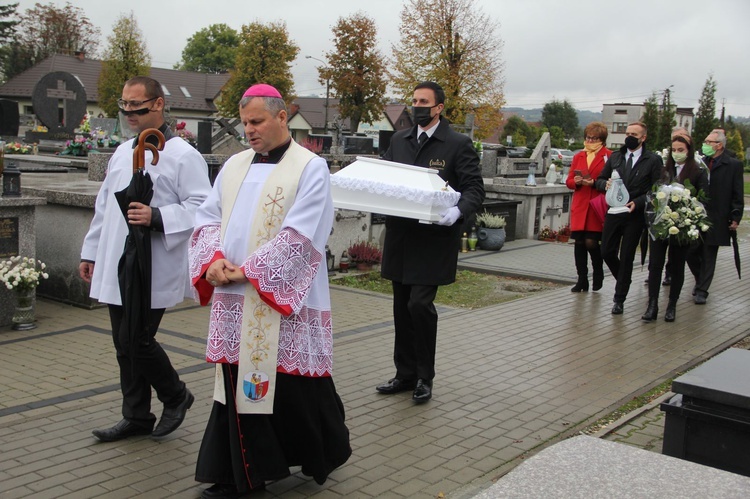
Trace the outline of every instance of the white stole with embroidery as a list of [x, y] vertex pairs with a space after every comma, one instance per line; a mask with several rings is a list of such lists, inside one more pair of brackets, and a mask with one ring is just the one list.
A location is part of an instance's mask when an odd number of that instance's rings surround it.
[[[238, 414], [271, 414], [273, 410], [281, 314], [263, 302], [253, 286], [249, 283], [245, 289], [236, 397]], [[316, 155], [292, 141], [286, 153], [269, 175], [263, 186], [251, 227], [247, 256], [278, 235], [283, 221], [294, 201], [301, 176], [306, 166]], [[223, 243], [225, 231], [242, 183], [249, 172], [255, 152], [249, 150], [231, 157], [224, 167], [223, 178], [221, 238]], [[217, 363], [214, 399], [226, 405], [223, 377], [221, 366]], [[238, 266], [243, 262], [231, 262]]]

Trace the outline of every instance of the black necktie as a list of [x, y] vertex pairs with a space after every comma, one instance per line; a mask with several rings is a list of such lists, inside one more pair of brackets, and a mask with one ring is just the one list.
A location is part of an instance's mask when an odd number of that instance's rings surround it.
[[631, 152], [629, 156], [627, 161], [626, 166], [628, 170], [632, 170], [633, 164], [633, 153]]
[[426, 132], [422, 132], [419, 136], [418, 142], [421, 147], [428, 139], [428, 134], [427, 136]]

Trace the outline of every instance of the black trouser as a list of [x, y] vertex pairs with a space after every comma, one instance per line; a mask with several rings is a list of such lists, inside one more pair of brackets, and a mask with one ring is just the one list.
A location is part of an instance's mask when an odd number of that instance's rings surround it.
[[123, 397], [122, 414], [125, 419], [139, 426], [153, 428], [156, 418], [151, 412], [151, 386], [155, 389], [158, 399], [167, 407], [175, 407], [184, 399], [186, 387], [179, 377], [162, 347], [154, 338], [165, 309], [151, 309], [151, 325], [148, 341], [136, 341], [131, 355], [129, 342], [120, 329], [123, 318], [123, 307], [109, 304], [109, 310], [117, 359], [120, 370], [120, 380]]
[[434, 302], [438, 287], [425, 285], [407, 285], [394, 281], [392, 283], [394, 296], [393, 303], [395, 332], [394, 361], [397, 370], [396, 377], [403, 380], [412, 381], [418, 378], [430, 381], [434, 378], [435, 374], [434, 366], [435, 362], [436, 342], [438, 317]]
[[633, 213], [617, 214], [607, 214], [605, 220], [603, 229], [601, 253], [604, 261], [607, 265], [616, 281], [614, 302], [624, 302], [627, 296], [631, 282], [634, 257], [645, 225], [644, 215], [642, 211], [637, 210]]
[[691, 249], [687, 257], [687, 261], [691, 271], [696, 279], [695, 295], [699, 295], [708, 296], [708, 290], [712, 282], [714, 276], [719, 246], [713, 245], [702, 244], [699, 246]]
[[668, 253], [669, 263], [666, 267], [666, 273], [670, 275], [671, 283], [669, 290], [669, 301], [677, 301], [679, 297], [684, 281], [685, 267], [686, 259], [690, 246], [680, 246], [673, 241], [665, 240], [650, 240], [649, 273], [648, 283], [649, 289], [649, 298], [658, 298], [661, 286], [662, 270], [665, 266], [665, 261]]

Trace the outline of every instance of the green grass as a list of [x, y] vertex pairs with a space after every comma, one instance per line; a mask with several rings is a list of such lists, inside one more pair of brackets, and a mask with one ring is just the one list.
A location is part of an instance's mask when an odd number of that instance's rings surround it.
[[746, 195], [750, 195], [750, 182], [744, 182], [744, 194]]
[[[441, 304], [453, 307], [472, 309], [476, 309], [519, 298], [531, 293], [554, 288], [556, 284], [517, 278], [503, 277], [462, 270], [457, 271], [456, 282], [450, 285], [439, 287], [435, 302]], [[366, 274], [354, 275], [333, 279], [331, 283], [369, 291], [392, 295], [391, 281], [380, 278], [379, 272], [371, 272]]]

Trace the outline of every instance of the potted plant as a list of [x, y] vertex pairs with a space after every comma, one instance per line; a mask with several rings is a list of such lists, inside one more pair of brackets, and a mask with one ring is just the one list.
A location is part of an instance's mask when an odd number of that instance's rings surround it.
[[542, 241], [553, 242], [555, 241], [557, 236], [557, 232], [553, 230], [548, 226], [545, 226], [538, 232], [538, 239]]
[[479, 248], [484, 250], [497, 251], [501, 249], [505, 242], [506, 238], [505, 225], [506, 227], [506, 219], [502, 216], [485, 211], [477, 215], [476, 222], [479, 227], [477, 234]]
[[349, 246], [347, 250], [349, 257], [353, 263], [355, 263], [358, 270], [363, 270], [367, 271], [372, 269], [372, 266], [380, 263], [382, 258], [382, 252], [376, 244], [368, 241], [359, 241]]
[[567, 224], [559, 230], [557, 234], [557, 241], [564, 243], [567, 243], [570, 237], [571, 233], [570, 227], [569, 224]]

